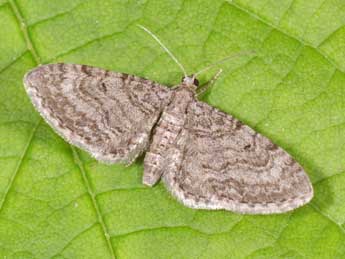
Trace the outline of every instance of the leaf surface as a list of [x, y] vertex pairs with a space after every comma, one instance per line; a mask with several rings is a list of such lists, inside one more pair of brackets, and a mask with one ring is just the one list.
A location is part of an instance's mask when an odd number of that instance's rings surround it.
[[[158, 1], [34, 0], [0, 0], [0, 252], [1, 258], [263, 258], [345, 258], [345, 45], [345, 6], [342, 1], [328, 0], [251, 1], [247, 0], [221, 1]], [[141, 159], [128, 168], [121, 165], [106, 166], [97, 162], [84, 152], [70, 146], [54, 133], [34, 109], [24, 91], [22, 79], [25, 72], [41, 63], [65, 62], [87, 64], [146, 77], [171, 86], [180, 81], [181, 73], [173, 62], [146, 33], [140, 30], [135, 24], [142, 24], [155, 32], [191, 73], [230, 54], [245, 50], [256, 50], [257, 56], [244, 56], [222, 64], [224, 72], [216, 84], [204, 97], [204, 101], [234, 115], [280, 145], [298, 160], [308, 173], [315, 187], [315, 197], [310, 204], [287, 214], [263, 216], [240, 215], [222, 211], [203, 211], [186, 208], [173, 199], [161, 184], [153, 188], [146, 188], [141, 183], [143, 168]], [[205, 82], [213, 71], [200, 77]]]

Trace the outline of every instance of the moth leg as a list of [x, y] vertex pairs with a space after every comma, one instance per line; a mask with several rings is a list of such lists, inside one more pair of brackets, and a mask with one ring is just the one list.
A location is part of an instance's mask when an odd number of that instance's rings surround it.
[[211, 88], [219, 77], [223, 70], [221, 68], [209, 81], [197, 88], [197, 97], [198, 97], [204, 93], [210, 88]]

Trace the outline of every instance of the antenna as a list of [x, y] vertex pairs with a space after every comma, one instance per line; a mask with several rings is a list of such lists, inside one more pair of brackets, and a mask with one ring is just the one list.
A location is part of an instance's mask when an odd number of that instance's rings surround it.
[[145, 31], [155, 39], [158, 43], [169, 55], [181, 69], [183, 72], [185, 77], [187, 77], [187, 75], [186, 71], [182, 65], [177, 59], [170, 51], [159, 39], [156, 35], [155, 35], [149, 30], [143, 26], [138, 24], [137, 26], [144, 30]]
[[193, 75], [193, 79], [194, 78], [198, 77], [196, 76], [218, 65], [227, 61], [232, 58], [245, 55], [256, 54], [256, 53], [257, 52], [249, 50], [251, 51], [242, 51], [228, 56], [206, 67], [199, 71]]

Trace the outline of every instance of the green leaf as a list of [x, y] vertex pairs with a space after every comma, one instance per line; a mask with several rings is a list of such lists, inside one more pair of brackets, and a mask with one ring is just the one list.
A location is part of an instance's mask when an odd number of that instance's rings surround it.
[[[50, 0], [0, 0], [0, 254], [1, 258], [233, 258], [345, 258], [345, 44], [345, 7], [343, 1], [331, 0], [291, 1], [276, 0], [256, 1], [249, 0], [219, 1], [146, 0], [140, 1], [90, 0], [86, 1]], [[22, 78], [25, 72], [38, 64], [58, 61], [87, 64], [146, 77], [168, 85], [178, 84], [182, 74], [173, 62], [146, 33], [139, 29], [136, 24], [145, 25], [158, 35], [191, 73], [230, 54], [245, 50], [256, 50], [257, 57], [244, 56], [223, 64], [224, 71], [222, 76], [204, 98], [206, 102], [234, 115], [283, 147], [299, 161], [311, 177], [315, 190], [315, 197], [311, 203], [290, 213], [280, 215], [258, 216], [241, 215], [222, 211], [203, 211], [186, 208], [169, 195], [161, 183], [152, 189], [141, 185], [142, 160], [127, 168], [120, 165], [107, 166], [94, 161], [90, 156], [66, 143], [51, 130], [34, 109], [23, 89]], [[211, 77], [211, 72], [200, 79], [204, 81]]]

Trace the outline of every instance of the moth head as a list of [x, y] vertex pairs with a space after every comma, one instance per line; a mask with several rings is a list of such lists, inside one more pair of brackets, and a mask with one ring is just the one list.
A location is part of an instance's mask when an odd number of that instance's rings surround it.
[[192, 76], [184, 76], [182, 79], [182, 84], [187, 85], [185, 86], [190, 86], [194, 88], [195, 88], [199, 86], [199, 82], [198, 79], [195, 78], [195, 75], [190, 75]]

